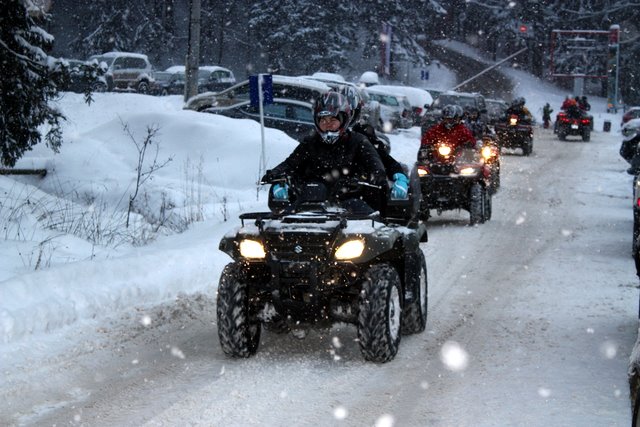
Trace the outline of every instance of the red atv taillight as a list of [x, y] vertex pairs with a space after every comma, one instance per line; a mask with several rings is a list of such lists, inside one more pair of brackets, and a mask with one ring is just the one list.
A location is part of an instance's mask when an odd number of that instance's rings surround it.
[[590, 123], [590, 119], [586, 118], [581, 120], [582, 124], [587, 125], [591, 124]]

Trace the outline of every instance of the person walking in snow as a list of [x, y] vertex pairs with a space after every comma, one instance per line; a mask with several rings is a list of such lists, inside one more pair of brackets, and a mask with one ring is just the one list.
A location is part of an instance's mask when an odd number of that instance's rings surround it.
[[548, 102], [544, 105], [543, 110], [543, 126], [545, 129], [549, 128], [549, 124], [551, 119], [551, 114], [554, 110], [551, 108], [549, 103]]

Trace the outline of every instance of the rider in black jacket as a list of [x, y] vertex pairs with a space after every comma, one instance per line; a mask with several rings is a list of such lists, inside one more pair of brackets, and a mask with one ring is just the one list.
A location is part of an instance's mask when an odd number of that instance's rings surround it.
[[379, 138], [374, 127], [369, 124], [360, 121], [360, 114], [364, 102], [354, 87], [346, 86], [343, 90], [353, 112], [351, 120], [350, 127], [354, 132], [364, 135], [374, 147], [381, 159], [385, 169], [387, 177], [392, 182], [391, 195], [391, 199], [406, 199], [409, 194], [409, 190], [410, 182], [408, 177], [409, 173], [408, 168], [399, 162], [389, 154], [390, 149], [381, 138]]
[[[314, 107], [314, 119], [316, 130], [313, 135], [302, 141], [288, 158], [267, 173], [262, 181], [270, 181], [270, 177], [287, 176], [303, 182], [324, 182], [335, 194], [337, 186], [346, 179], [355, 179], [380, 187], [380, 190], [360, 189], [360, 196], [374, 209], [379, 210], [388, 190], [384, 166], [375, 149], [363, 135], [350, 131], [349, 126], [351, 119], [351, 109], [345, 97], [337, 92], [329, 92], [316, 100]], [[275, 184], [272, 189], [275, 199], [287, 200], [289, 196], [289, 187], [285, 184]], [[350, 191], [348, 196], [353, 199], [354, 193]]]

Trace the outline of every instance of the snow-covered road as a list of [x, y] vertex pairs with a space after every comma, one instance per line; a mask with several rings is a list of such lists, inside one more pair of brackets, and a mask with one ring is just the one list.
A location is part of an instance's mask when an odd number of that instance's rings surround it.
[[[360, 355], [353, 326], [311, 333], [304, 339], [264, 332], [257, 356], [247, 360], [229, 360], [219, 348], [215, 324], [215, 295], [189, 295], [170, 305], [113, 317], [112, 322], [72, 327], [32, 348], [18, 347], [2, 361], [0, 388], [0, 425], [170, 426], [175, 425], [246, 426], [606, 426], [630, 425], [627, 378], [628, 358], [637, 333], [638, 289], [631, 256], [631, 181], [618, 154], [618, 136], [595, 132], [590, 143], [558, 141], [550, 131], [537, 129], [533, 156], [524, 158], [517, 152], [503, 155], [502, 186], [493, 201], [493, 219], [482, 225], [469, 228], [467, 212], [449, 212], [429, 219], [429, 242], [422, 245], [427, 259], [429, 282], [429, 309], [427, 331], [403, 338], [397, 358], [382, 366], [365, 362]], [[416, 129], [393, 137], [394, 154], [405, 162], [415, 155]], [[213, 290], [218, 276], [211, 278]], [[212, 239], [215, 246], [221, 231]]]

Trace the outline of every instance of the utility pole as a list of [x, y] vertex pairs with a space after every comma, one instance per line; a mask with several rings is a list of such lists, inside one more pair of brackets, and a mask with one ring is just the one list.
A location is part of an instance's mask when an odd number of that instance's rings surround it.
[[185, 102], [190, 98], [194, 96], [198, 93], [198, 78], [200, 47], [200, 33], [201, 11], [201, 0], [190, 0], [190, 13], [188, 37], [188, 50], [186, 58], [185, 83], [185, 89], [184, 98]]

